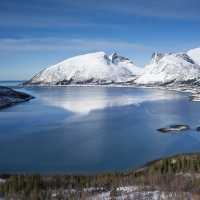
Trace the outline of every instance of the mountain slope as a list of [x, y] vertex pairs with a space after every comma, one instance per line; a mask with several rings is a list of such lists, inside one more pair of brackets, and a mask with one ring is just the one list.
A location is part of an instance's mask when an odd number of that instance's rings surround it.
[[[171, 84], [186, 84], [198, 82], [198, 81], [200, 74], [200, 67], [188, 54], [184, 53], [180, 53], [176, 54], [164, 54], [166, 55], [158, 54], [153, 54], [151, 60], [147, 66], [145, 67], [147, 71], [146, 72], [145, 74], [138, 78], [135, 82], [138, 84], [148, 84], [152, 85]], [[195, 59], [197, 57], [196, 53], [195, 55]]]
[[122, 59], [118, 64], [114, 64], [116, 60], [110, 60], [104, 52], [98, 52], [94, 53], [77, 56], [66, 60], [55, 65], [49, 67], [45, 69], [40, 72], [29, 81], [23, 84], [26, 85], [57, 85], [80, 84], [102, 84], [121, 83], [131, 81], [136, 79], [136, 74], [133, 73], [135, 65], [129, 63], [129, 65], [125, 63]]

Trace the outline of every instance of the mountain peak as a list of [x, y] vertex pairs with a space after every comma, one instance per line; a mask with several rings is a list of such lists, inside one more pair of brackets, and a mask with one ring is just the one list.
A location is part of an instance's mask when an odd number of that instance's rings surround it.
[[118, 55], [116, 52], [112, 54], [109, 57], [109, 58], [113, 64], [118, 66], [126, 70], [127, 70], [128, 73], [131, 73], [136, 76], [140, 76], [140, 75], [144, 74], [144, 68], [137, 67], [137, 66], [133, 64], [133, 63], [129, 58], [122, 56]]
[[129, 58], [122, 56], [118, 55], [116, 52], [112, 54], [109, 56], [109, 59], [113, 62], [111, 63], [118, 64], [120, 62], [125, 62], [130, 63], [134, 64], [133, 63]]
[[118, 59], [119, 56], [118, 55], [115, 51], [114, 53], [109, 56], [109, 60], [110, 59], [113, 64], [115, 60]]
[[153, 64], [157, 64], [159, 61], [164, 55], [159, 53], [153, 53], [151, 57], [151, 59], [149, 63], [149, 65]]

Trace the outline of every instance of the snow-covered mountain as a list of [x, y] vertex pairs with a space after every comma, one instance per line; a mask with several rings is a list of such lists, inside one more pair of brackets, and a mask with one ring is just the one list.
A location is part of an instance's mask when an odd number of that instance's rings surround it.
[[200, 71], [200, 48], [196, 49], [194, 49], [187, 52], [188, 53], [183, 53], [173, 54], [169, 53], [164, 55], [154, 53], [152, 56], [151, 60], [147, 66], [144, 68], [146, 68], [146, 72], [134, 82], [138, 83], [136, 84], [154, 85], [181, 84], [195, 84], [199, 83]]
[[93, 84], [95, 85], [100, 84], [123, 83], [132, 81], [136, 79], [139, 74], [142, 75], [142, 70], [137, 67], [127, 58], [119, 56], [115, 53], [109, 57], [103, 52], [94, 53], [77, 56], [66, 60], [55, 65], [49, 67], [45, 69], [40, 72], [29, 81], [23, 84], [26, 85], [58, 85], [81, 84]]
[[193, 85], [197, 84], [200, 85], [200, 48], [196, 48], [184, 53], [170, 54], [172, 53], [163, 54], [153, 53], [152, 58], [145, 68], [140, 68], [134, 65], [132, 61], [127, 58], [114, 53], [108, 57], [104, 52], [91, 53], [74, 57], [61, 62], [52, 66], [46, 68], [40, 72], [29, 81], [23, 84], [26, 85], [80, 85], [96, 85], [119, 84], [133, 84], [133, 82], [140, 85], [181, 85]]

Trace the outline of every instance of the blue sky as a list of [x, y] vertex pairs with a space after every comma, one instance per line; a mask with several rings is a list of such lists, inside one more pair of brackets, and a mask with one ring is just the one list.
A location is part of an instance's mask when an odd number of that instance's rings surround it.
[[46, 67], [76, 55], [99, 51], [104, 51], [109, 55], [114, 52], [132, 59], [135, 64], [142, 67], [148, 62], [153, 52], [165, 53], [170, 52], [174, 53], [187, 51], [193, 48], [200, 47], [200, 0], [100, 0], [74, 0], [72, 1], [66, 0], [0, 0], [0, 80], [27, 80]]

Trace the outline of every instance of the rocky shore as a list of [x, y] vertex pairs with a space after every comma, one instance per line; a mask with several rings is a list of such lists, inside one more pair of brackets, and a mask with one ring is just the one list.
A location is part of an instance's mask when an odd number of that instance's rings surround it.
[[0, 110], [4, 108], [12, 106], [14, 104], [22, 102], [29, 101], [31, 99], [36, 98], [28, 94], [21, 92], [16, 91], [9, 88], [8, 87], [0, 86]]

